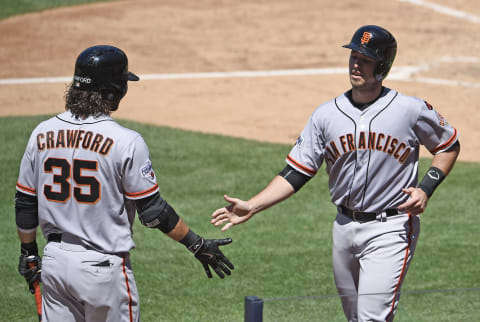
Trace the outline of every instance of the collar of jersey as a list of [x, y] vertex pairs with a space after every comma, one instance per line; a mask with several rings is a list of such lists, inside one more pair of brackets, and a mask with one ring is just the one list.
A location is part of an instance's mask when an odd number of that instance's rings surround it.
[[103, 115], [97, 116], [88, 116], [88, 117], [84, 119], [82, 118], [76, 117], [69, 111], [67, 111], [58, 115], [57, 114], [57, 118], [63, 121], [76, 124], [91, 124], [100, 122], [105, 121], [111, 121], [112, 119], [110, 116], [102, 114]]
[[364, 109], [360, 109], [354, 106], [350, 100], [347, 96], [348, 91], [342, 95], [338, 101], [337, 99], [337, 104], [339, 104], [339, 107], [343, 109], [347, 108], [348, 110], [352, 110], [362, 115], [371, 110], [375, 110], [377, 106], [382, 107], [390, 101], [392, 96], [396, 93], [394, 90], [385, 87], [382, 92], [382, 93], [377, 99], [372, 102], [366, 107]]

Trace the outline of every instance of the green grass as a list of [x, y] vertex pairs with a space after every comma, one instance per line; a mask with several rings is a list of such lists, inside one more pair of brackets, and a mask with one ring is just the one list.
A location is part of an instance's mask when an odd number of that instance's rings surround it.
[[[222, 197], [224, 192], [240, 198], [247, 198], [262, 189], [284, 165], [284, 159], [291, 146], [269, 144], [122, 121], [121, 123], [142, 133], [149, 147], [160, 185], [161, 193], [194, 230], [208, 238], [233, 237], [234, 243], [222, 249], [235, 265], [233, 275], [225, 279], [207, 279], [202, 267], [182, 245], [171, 240], [159, 231], [146, 228], [136, 221], [134, 227], [134, 237], [137, 247], [132, 253], [132, 262], [139, 291], [143, 321], [243, 321], [243, 296], [252, 295], [265, 298], [335, 295], [331, 264], [331, 229], [335, 210], [329, 200], [326, 175], [323, 168], [298, 194], [247, 222], [224, 233], [209, 224], [210, 212], [225, 204]], [[458, 162], [451, 174], [436, 192], [422, 218], [422, 230], [414, 259], [404, 285], [403, 291], [480, 287], [478, 220], [480, 164]], [[30, 132], [38, 122], [47, 117], [0, 117], [1, 154], [0, 159], [1, 180], [0, 185], [0, 242], [3, 247], [0, 257], [0, 281], [5, 290], [0, 298], [1, 321], [36, 321], [34, 302], [23, 279], [17, 272], [19, 245], [15, 227], [13, 199], [19, 164]], [[402, 295], [396, 321], [471, 321], [480, 316], [480, 292], [442, 292], [436, 293]], [[264, 321], [345, 321], [338, 298], [312, 299], [264, 302]], [[421, 160], [421, 174], [428, 168], [429, 160]], [[40, 245], [44, 245], [43, 237], [38, 237]]]
[[0, 19], [2, 19], [15, 15], [44, 10], [53, 8], [83, 4], [89, 3], [111, 1], [115, 0], [0, 0]]
[[[158, 231], [145, 228], [136, 221], [133, 229], [137, 247], [132, 253], [132, 261], [140, 297], [143, 321], [243, 321], [243, 303], [245, 295], [254, 295], [264, 298], [301, 297], [332, 295], [336, 293], [331, 270], [331, 226], [335, 211], [329, 200], [326, 176], [323, 170], [296, 195], [279, 205], [259, 215], [247, 223], [223, 233], [209, 224], [210, 212], [224, 204], [222, 195], [226, 193], [245, 199], [264, 187], [284, 165], [284, 158], [290, 147], [156, 127], [129, 122], [121, 122], [143, 134], [150, 148], [162, 194], [196, 232], [210, 238], [231, 236], [235, 242], [223, 249], [236, 266], [232, 276], [225, 279], [207, 279], [200, 264], [181, 246]], [[478, 220], [480, 173], [480, 164], [458, 162], [451, 174], [435, 194], [422, 218], [422, 231], [414, 259], [404, 284], [403, 291], [480, 287]], [[45, 116], [0, 118], [0, 221], [0, 243], [3, 247], [0, 253], [0, 282], [4, 289], [0, 297], [1, 321], [37, 321], [33, 296], [28, 291], [25, 281], [17, 272], [19, 245], [15, 227], [13, 198], [19, 163], [31, 130]], [[480, 292], [466, 292], [444, 292], [402, 295], [396, 321], [480, 321]], [[266, 301], [264, 305], [264, 321], [345, 321], [339, 300], [335, 296], [314, 299]], [[19, 14], [64, 6], [95, 2], [100, 0], [0, 0], [0, 19]], [[425, 173], [429, 160], [421, 160], [420, 173]], [[39, 247], [46, 242], [39, 236]]]

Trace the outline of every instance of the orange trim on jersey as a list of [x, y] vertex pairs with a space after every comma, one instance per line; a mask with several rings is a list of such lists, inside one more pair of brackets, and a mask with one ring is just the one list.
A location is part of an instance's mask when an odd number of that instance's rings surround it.
[[28, 192], [34, 194], [36, 194], [36, 189], [30, 188], [20, 184], [18, 181], [16, 184], [16, 187], [23, 191]]
[[404, 261], [398, 283], [397, 284], [394, 291], [394, 296], [392, 302], [391, 309], [387, 317], [387, 320], [393, 313], [395, 302], [396, 299], [398, 294], [399, 289], [403, 281], [404, 275], [406, 270], [408, 259], [410, 253], [411, 237], [413, 232], [412, 215], [408, 214], [409, 218], [409, 223], [408, 221], [409, 227], [408, 240], [408, 244], [405, 253]]
[[317, 171], [309, 168], [305, 166], [304, 166], [295, 160], [289, 155], [287, 156], [287, 160], [288, 160], [294, 164], [296, 166], [306, 172], [313, 176], [315, 175]]
[[454, 127], [454, 132], [452, 136], [444, 143], [438, 146], [431, 151], [432, 155], [433, 154], [447, 147], [456, 139], [457, 135], [457, 131]]
[[125, 278], [125, 280], [127, 291], [129, 298], [129, 318], [130, 322], [133, 322], [132, 302], [132, 298], [129, 285], [127, 273], [126, 274], [125, 258], [123, 258], [122, 265], [123, 271]]
[[147, 195], [152, 192], [159, 188], [157, 183], [156, 185], [146, 190], [140, 192], [130, 193], [126, 192], [125, 194], [127, 197], [136, 198], [141, 197]]

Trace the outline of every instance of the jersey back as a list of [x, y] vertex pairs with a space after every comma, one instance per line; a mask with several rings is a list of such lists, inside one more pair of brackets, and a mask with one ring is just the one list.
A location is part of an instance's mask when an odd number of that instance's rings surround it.
[[139, 133], [121, 126], [108, 116], [81, 118], [76, 117], [67, 111], [39, 124], [31, 134], [27, 147], [21, 162], [17, 188], [21, 192], [37, 197], [38, 203], [39, 223], [45, 236], [51, 233], [69, 233], [81, 239], [85, 244], [102, 252], [111, 253], [126, 253], [135, 246], [132, 237], [132, 226], [135, 215], [135, 208], [133, 200], [148, 197], [159, 190], [150, 159], [148, 147]]

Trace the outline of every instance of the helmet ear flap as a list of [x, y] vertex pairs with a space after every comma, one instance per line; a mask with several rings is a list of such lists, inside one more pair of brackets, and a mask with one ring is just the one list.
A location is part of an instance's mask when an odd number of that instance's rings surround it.
[[377, 81], [382, 81], [385, 77], [385, 62], [382, 61], [377, 64], [377, 65], [374, 72], [374, 75]]
[[125, 95], [128, 90], [128, 86], [127, 81], [125, 81], [120, 84], [112, 82], [108, 84], [106, 88], [102, 88], [100, 91], [102, 98], [109, 101], [115, 102], [119, 102]]
[[114, 92], [114, 91], [106, 89], [104, 89], [100, 91], [100, 92], [102, 99], [107, 101], [109, 102], [110, 110], [113, 111], [117, 110], [119, 105], [119, 103], [123, 95], [117, 95], [119, 94]]
[[115, 94], [112, 92], [104, 92], [106, 93], [102, 93], [102, 97], [107, 100], [112, 101], [116, 100], [115, 99]]

